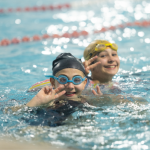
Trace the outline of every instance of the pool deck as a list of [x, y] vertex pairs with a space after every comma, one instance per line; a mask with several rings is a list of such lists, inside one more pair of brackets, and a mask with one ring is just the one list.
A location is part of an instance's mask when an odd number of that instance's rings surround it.
[[19, 142], [15, 140], [9, 139], [0, 139], [0, 149], [3, 150], [78, 150], [71, 147], [64, 147], [66, 148], [62, 147], [62, 149], [59, 145], [59, 147], [52, 145], [51, 145], [47, 143], [33, 142], [35, 143], [31, 142], [33, 143], [25, 142], [26, 141]]

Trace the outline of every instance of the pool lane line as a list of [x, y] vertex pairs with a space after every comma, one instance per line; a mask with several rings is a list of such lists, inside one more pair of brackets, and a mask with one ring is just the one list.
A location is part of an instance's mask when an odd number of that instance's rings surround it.
[[25, 36], [22, 38], [21, 39], [16, 37], [10, 40], [6, 38], [1, 40], [0, 42], [0, 46], [7, 46], [13, 44], [26, 43], [35, 41], [39, 41], [48, 39], [61, 38], [63, 37], [68, 38], [74, 38], [72, 37], [77, 38], [80, 36], [87, 36], [88, 34], [88, 32], [86, 31], [81, 31], [79, 32], [75, 31], [71, 33], [65, 33], [61, 35], [57, 34], [49, 35], [50, 34], [36, 35], [32, 36], [34, 37]]
[[25, 36], [22, 38], [18, 38], [16, 37], [10, 40], [6, 38], [1, 40], [0, 42], [0, 46], [7, 46], [13, 44], [26, 43], [35, 41], [39, 41], [48, 39], [61, 38], [77, 38], [81, 36], [84, 36], [85, 37], [91, 34], [95, 34], [102, 33], [113, 30], [119, 29], [123, 29], [127, 27], [139, 26], [140, 27], [149, 27], [150, 25], [150, 20], [144, 20], [142, 21], [138, 21], [130, 22], [114, 26], [106, 27], [104, 27], [99, 30], [96, 30], [92, 32], [94, 33], [89, 33], [89, 32], [84, 30], [82, 31], [75, 31], [71, 33], [67, 33], [67, 32], [61, 35], [57, 34], [53, 34], [51, 35], [47, 34], [39, 35], [35, 35], [31, 37], [27, 36]]
[[72, 6], [68, 3], [64, 4], [52, 5], [44, 6], [46, 5], [40, 6], [27, 7], [23, 8], [20, 7], [16, 8], [10, 8], [6, 9], [0, 8], [0, 14], [10, 13], [21, 12], [30, 12], [45, 11], [51, 11], [56, 10], [67, 9], [71, 7]]
[[[0, 8], [0, 15], [3, 14], [13, 13], [20, 12], [31, 12], [46, 11], [60, 10], [64, 9], [77, 8], [89, 6], [97, 4], [100, 4], [109, 2], [109, 0], [91, 0], [93, 1], [89, 0], [80, 0], [79, 2], [77, 1], [72, 2], [63, 4], [49, 5], [35, 6], [31, 7], [27, 7], [21, 8], [23, 7], [13, 8]], [[130, 1], [134, 1], [136, 0], [132, 0]], [[141, 0], [137, 0], [135, 1], [139, 1]]]
[[4, 8], [6, 9], [0, 8], [0, 14], [16, 13], [17, 12], [31, 12], [46, 11], [60, 10], [65, 9], [76, 8], [88, 6], [93, 4], [97, 4], [97, 3], [99, 4], [103, 2], [105, 2], [105, 0], [100, 0], [102, 1], [96, 0], [86, 0], [78, 2], [73, 2], [61, 4], [51, 5], [45, 5], [39, 6], [27, 7], [21, 8], [23, 7], [13, 8]]

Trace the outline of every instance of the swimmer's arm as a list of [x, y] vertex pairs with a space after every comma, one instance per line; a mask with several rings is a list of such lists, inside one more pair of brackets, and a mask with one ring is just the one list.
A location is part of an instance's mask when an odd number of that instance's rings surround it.
[[51, 101], [58, 98], [64, 94], [65, 94], [66, 91], [62, 90], [64, 91], [61, 91], [62, 87], [60, 85], [58, 88], [54, 89], [51, 87], [45, 86], [47, 87], [44, 87], [38, 92], [36, 96], [31, 99], [26, 105], [26, 106], [31, 107], [35, 107], [44, 106], [48, 105]]
[[25, 107], [25, 105], [19, 105], [21, 106], [16, 106], [8, 107], [4, 109], [4, 113], [8, 113], [11, 109], [11, 112], [15, 112]]
[[125, 98], [121, 96], [117, 96], [112, 94], [104, 94], [101, 96], [88, 96], [86, 99], [87, 102], [91, 105], [99, 107], [104, 106], [117, 105], [121, 103], [127, 103], [125, 104], [131, 103], [132, 103], [132, 102]]
[[116, 104], [125, 103], [131, 103], [140, 104], [138, 105], [142, 104], [144, 105], [148, 104], [148, 101], [145, 99], [141, 97], [128, 96], [118, 95], [108, 94], [107, 96], [111, 97], [112, 101], [112, 103]]
[[108, 105], [112, 104], [112, 100], [110, 96], [108, 95], [103, 95], [103, 93], [101, 91], [99, 86], [96, 86], [96, 92], [93, 88], [92, 93], [95, 95], [87, 95], [89, 96], [84, 95], [84, 99], [85, 98], [87, 103], [94, 106], [99, 106]]
[[131, 95], [131, 99], [135, 102], [134, 103], [146, 105], [147, 104], [149, 104], [149, 102], [145, 99], [141, 97], [132, 97]]
[[122, 103], [127, 104], [134, 104], [132, 103], [140, 105], [142, 105], [140, 104], [144, 105], [148, 104], [148, 101], [143, 98], [139, 97], [129, 97], [121, 95], [108, 94], [104, 94], [100, 96], [94, 96], [90, 95], [86, 96], [85, 95], [86, 101], [87, 102], [91, 105], [99, 107], [106, 105], [106, 106], [111, 105], [117, 105]]
[[89, 96], [84, 96], [86, 100], [87, 103], [94, 106], [99, 107], [106, 105], [109, 106], [107, 105], [112, 105], [112, 101], [111, 97], [106, 95], [99, 96], [91, 95], [87, 95]]

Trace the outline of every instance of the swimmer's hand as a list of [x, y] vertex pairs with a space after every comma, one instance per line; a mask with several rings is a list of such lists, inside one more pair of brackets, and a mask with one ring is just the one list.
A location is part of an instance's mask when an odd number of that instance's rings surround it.
[[48, 86], [44, 87], [38, 92], [36, 96], [31, 99], [31, 101], [29, 101], [26, 105], [29, 107], [36, 107], [41, 106], [47, 104], [51, 101], [58, 98], [66, 93], [66, 91], [61, 89], [64, 88], [60, 85], [58, 88], [54, 89], [53, 88]]
[[91, 69], [92, 69], [97, 66], [97, 65], [101, 63], [102, 62], [97, 62], [93, 64], [93, 63], [97, 58], [99, 56], [95, 56], [90, 59], [83, 62], [83, 64], [85, 68], [86, 74], [88, 75]]
[[92, 93], [97, 96], [102, 96], [103, 94], [100, 90], [100, 89], [98, 85], [96, 87], [97, 93], [93, 88]]

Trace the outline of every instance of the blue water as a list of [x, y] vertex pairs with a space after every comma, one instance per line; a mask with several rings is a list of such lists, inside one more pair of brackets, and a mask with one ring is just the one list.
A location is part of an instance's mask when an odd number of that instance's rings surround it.
[[[36, 34], [41, 35], [45, 33], [52, 34], [56, 33], [61, 34], [67, 32], [86, 30], [91, 33], [89, 36], [69, 39], [62, 38], [60, 39], [49, 39], [37, 42], [23, 43], [15, 45], [11, 45], [4, 47], [0, 47], [0, 123], [0, 136], [2, 139], [5, 135], [16, 138], [17, 140], [40, 141], [62, 146], [70, 146], [79, 149], [92, 150], [101, 149], [143, 150], [150, 149], [150, 116], [149, 118], [150, 109], [149, 105], [145, 106], [139, 106], [135, 105], [129, 106], [123, 105], [93, 108], [85, 106], [84, 110], [78, 110], [74, 113], [66, 120], [64, 125], [54, 127], [46, 126], [30, 127], [30, 120], [36, 120], [37, 117], [34, 113], [35, 110], [27, 110], [25, 109], [12, 113], [8, 107], [22, 105], [29, 101], [36, 93], [29, 93], [25, 91], [33, 84], [39, 81], [45, 80], [44, 74], [50, 72], [51, 74], [51, 64], [53, 59], [61, 52], [70, 52], [78, 58], [83, 58], [83, 52], [85, 47], [91, 42], [96, 39], [105, 39], [117, 43], [119, 47], [118, 53], [121, 63], [119, 73], [112, 79], [116, 82], [119, 82], [124, 95], [131, 95], [143, 97], [150, 103], [150, 55], [149, 51], [150, 47], [150, 27], [127, 27], [124, 29], [118, 29], [99, 34], [92, 34], [94, 30], [110, 26], [138, 20], [150, 20], [150, 10], [149, 12], [150, 2], [147, 0], [143, 1], [133, 0], [120, 1], [122, 0], [94, 2], [89, 5], [85, 5], [85, 0], [82, 5], [78, 5], [81, 1], [66, 1], [56, 0], [55, 2], [51, 0], [34, 0], [30, 1], [28, 0], [21, 2], [17, 0], [10, 1], [6, 0], [4, 1], [0, 0], [0, 8], [11, 8], [46, 5], [50, 4], [71, 3], [76, 2], [78, 6], [71, 9], [67, 9], [41, 12], [18, 13], [0, 14], [0, 41], [4, 38], [12, 39], [14, 37], [32, 36]], [[4, 108], [8, 108], [8, 112], [4, 114]]]

